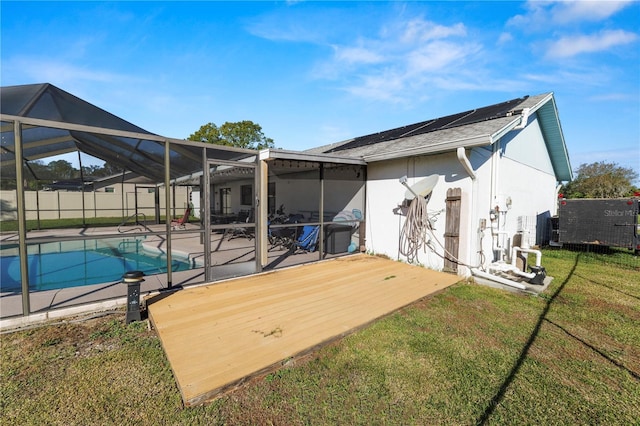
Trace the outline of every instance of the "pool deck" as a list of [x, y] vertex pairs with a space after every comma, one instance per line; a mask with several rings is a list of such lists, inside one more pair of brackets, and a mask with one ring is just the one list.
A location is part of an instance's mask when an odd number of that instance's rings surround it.
[[221, 282], [217, 284], [193, 287], [159, 297], [148, 302], [149, 317], [159, 336], [170, 363], [185, 405], [190, 406], [206, 402], [254, 377], [283, 366], [293, 358], [303, 355], [416, 301], [440, 291], [461, 280], [458, 276], [364, 254], [357, 254]]
[[[22, 316], [22, 292], [0, 292], [0, 329], [13, 328], [45, 320], [88, 312], [120, 308], [126, 305], [127, 286], [119, 281], [99, 284], [44, 291], [33, 291], [30, 296], [30, 305], [31, 315]], [[212, 233], [212, 275], [215, 281], [255, 273], [255, 259], [254, 240], [241, 237], [230, 239], [228, 233]], [[203, 246], [200, 241], [199, 226], [191, 224], [183, 231], [173, 231], [171, 242], [171, 251], [174, 256], [189, 259], [199, 265], [203, 265]], [[318, 253], [302, 253], [292, 254], [281, 248], [274, 248], [268, 252], [269, 269], [274, 269], [317, 261], [319, 257]], [[117, 228], [109, 227], [37, 231], [29, 231], [29, 238], [62, 236], [67, 237], [79, 236], [100, 238], [109, 234], [118, 233]], [[203, 267], [172, 273], [171, 288], [177, 288], [205, 283]], [[141, 286], [141, 296], [145, 296], [157, 292], [170, 290], [166, 274], [146, 276]], [[166, 251], [166, 240], [163, 236], [147, 235], [142, 246], [151, 251]], [[0, 236], [3, 242], [12, 241], [17, 242], [17, 234], [5, 234]], [[154, 225], [149, 228], [157, 231], [164, 231], [164, 225]], [[132, 236], [124, 233], [117, 238], [126, 238]], [[337, 255], [325, 255], [326, 259]]]

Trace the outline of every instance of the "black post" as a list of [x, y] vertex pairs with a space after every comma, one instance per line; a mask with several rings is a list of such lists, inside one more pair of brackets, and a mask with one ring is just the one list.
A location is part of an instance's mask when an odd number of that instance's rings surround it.
[[140, 304], [140, 284], [145, 280], [143, 279], [144, 273], [141, 271], [129, 271], [124, 274], [123, 278], [123, 282], [127, 284], [127, 303], [126, 324], [135, 321], [141, 321]]

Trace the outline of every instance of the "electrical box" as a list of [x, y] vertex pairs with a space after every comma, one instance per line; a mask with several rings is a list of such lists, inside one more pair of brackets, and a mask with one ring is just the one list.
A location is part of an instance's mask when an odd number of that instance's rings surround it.
[[498, 207], [499, 211], [501, 212], [505, 212], [511, 209], [512, 205], [512, 201], [511, 197], [507, 195], [501, 194], [494, 198], [494, 203], [491, 208]]

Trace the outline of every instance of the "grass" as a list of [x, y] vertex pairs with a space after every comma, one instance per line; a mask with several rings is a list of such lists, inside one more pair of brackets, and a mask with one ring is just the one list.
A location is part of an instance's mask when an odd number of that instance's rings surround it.
[[622, 425], [637, 424], [640, 417], [640, 271], [591, 260], [597, 255], [561, 250], [544, 250], [543, 264], [555, 280], [542, 296], [521, 295], [471, 284], [459, 284], [386, 318], [303, 359], [284, 360], [282, 369], [252, 382], [206, 406], [184, 409], [166, 357], [154, 332], [148, 330], [145, 321], [124, 326], [124, 314], [1, 335], [1, 424], [203, 424], [276, 425], [371, 424], [593, 424]]
[[[86, 225], [88, 227], [98, 227], [117, 226], [121, 224], [123, 220], [121, 217], [99, 217], [95, 218], [85, 218], [83, 226], [83, 218], [51, 219], [44, 219], [39, 221], [35, 220], [26, 220], [26, 226], [28, 230], [41, 229], [39, 230], [52, 229], [80, 228]], [[0, 223], [0, 232], [18, 232], [18, 220], [2, 220]], [[154, 223], [155, 217], [149, 217], [147, 224]], [[160, 216], [161, 223], [165, 222], [165, 216]], [[188, 220], [198, 220], [193, 215]], [[131, 224], [135, 222], [131, 218], [127, 223]]]

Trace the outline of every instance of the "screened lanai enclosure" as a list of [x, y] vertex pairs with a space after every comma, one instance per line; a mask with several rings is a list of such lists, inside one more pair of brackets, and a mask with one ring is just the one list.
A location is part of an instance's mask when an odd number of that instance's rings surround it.
[[[365, 213], [365, 163], [359, 160], [279, 150], [257, 151], [168, 138], [149, 132], [49, 84], [1, 87], [0, 215], [1, 309], [2, 318], [44, 312], [67, 307], [122, 298], [127, 288], [121, 283], [123, 274], [136, 269], [144, 272], [143, 292], [169, 290], [357, 252], [364, 244], [362, 239]], [[59, 168], [68, 163], [59, 158], [77, 158], [77, 169]]]

